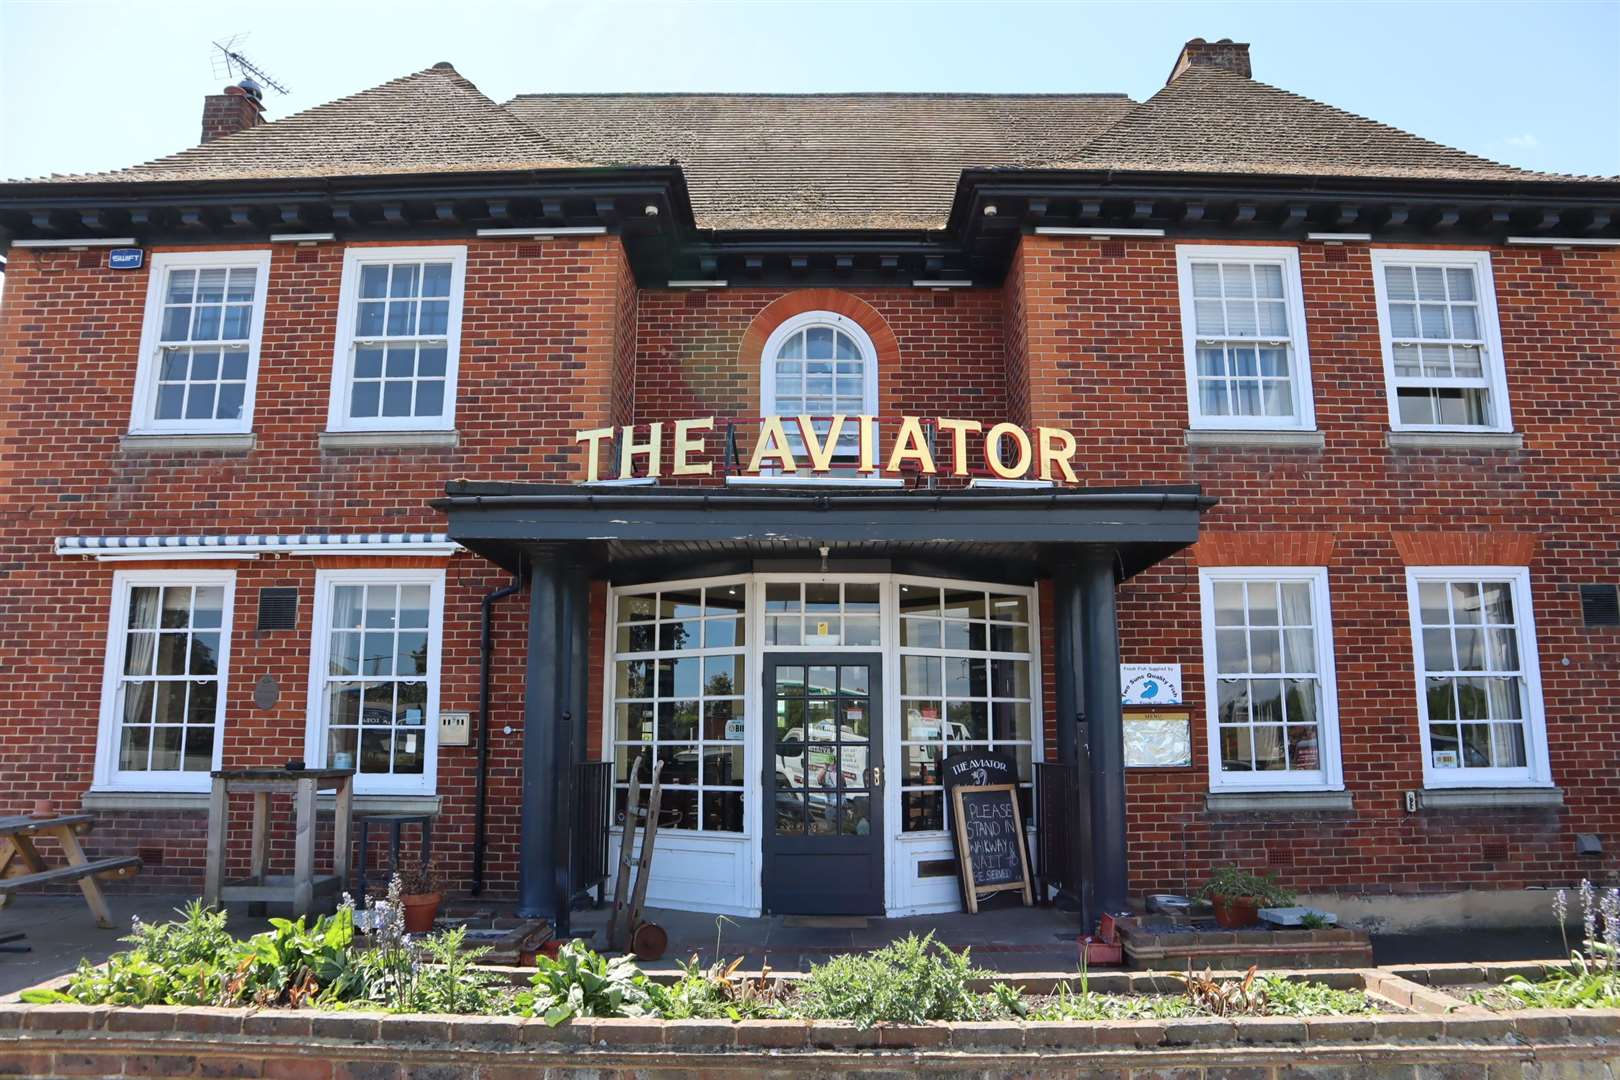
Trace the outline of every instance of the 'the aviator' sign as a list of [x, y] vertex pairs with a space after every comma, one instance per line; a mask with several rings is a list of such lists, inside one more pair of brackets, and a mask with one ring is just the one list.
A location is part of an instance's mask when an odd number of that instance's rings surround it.
[[[977, 420], [907, 416], [894, 418], [836, 415], [828, 417], [763, 417], [757, 422], [758, 431], [744, 464], [740, 446], [736, 475], [822, 475], [837, 470], [872, 476], [918, 473], [929, 476], [942, 473], [936, 454], [948, 446], [948, 476], [973, 476], [970, 462], [981, 459], [988, 474], [997, 479], [1078, 482], [1072, 466], [1077, 442], [1069, 430], [1038, 426], [1032, 434], [1013, 422], [998, 422], [989, 427]], [[716, 465], [708, 442], [718, 426], [715, 416], [577, 432], [576, 442], [586, 445], [585, 481], [716, 475]], [[618, 453], [616, 476], [603, 476], [603, 452], [617, 437]], [[665, 428], [671, 429], [667, 457]]]

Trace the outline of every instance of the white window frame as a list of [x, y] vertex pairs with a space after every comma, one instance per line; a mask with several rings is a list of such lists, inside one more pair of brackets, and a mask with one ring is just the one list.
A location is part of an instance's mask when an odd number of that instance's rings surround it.
[[[464, 304], [467, 251], [466, 245], [426, 245], [387, 247], [350, 247], [345, 251], [338, 309], [328, 421], [329, 432], [387, 431], [449, 431], [455, 428], [460, 339]], [[363, 265], [412, 261], [449, 261], [452, 267], [446, 337], [446, 367], [443, 412], [437, 417], [370, 417], [354, 419], [349, 416], [359, 285]]]
[[[196, 251], [156, 253], [151, 257], [129, 430], [131, 435], [194, 434], [246, 434], [252, 432], [258, 370], [271, 262], [270, 250], [250, 251]], [[160, 420], [156, 418], [163, 313], [168, 280], [172, 270], [236, 269], [249, 267], [256, 271], [252, 314], [250, 321], [246, 375], [241, 417], [233, 419], [186, 419]]]
[[[1189, 427], [1200, 430], [1264, 430], [1315, 431], [1316, 424], [1306, 318], [1298, 248], [1279, 246], [1215, 245], [1184, 244], [1176, 247], [1179, 299], [1188, 400]], [[1295, 415], [1291, 418], [1281, 417], [1203, 416], [1200, 405], [1197, 353], [1198, 339], [1192, 275], [1192, 263], [1208, 261], [1243, 262], [1276, 265], [1281, 267], [1289, 325], [1290, 372]]]
[[760, 361], [761, 416], [777, 415], [775, 362], [777, 353], [785, 341], [795, 333], [812, 326], [826, 326], [842, 332], [853, 340], [863, 356], [862, 413], [869, 415], [878, 415], [878, 354], [873, 340], [863, 327], [853, 319], [831, 311], [817, 310], [793, 316], [781, 323], [769, 336], [762, 350]]
[[418, 777], [361, 773], [356, 762], [355, 787], [356, 794], [436, 795], [443, 640], [443, 615], [446, 572], [441, 568], [366, 568], [362, 569], [323, 569], [316, 572], [304, 755], [305, 763], [312, 768], [326, 768], [328, 747], [325, 705], [325, 674], [329, 662], [331, 606], [334, 588], [343, 585], [384, 584], [430, 586], [429, 636], [426, 714], [424, 721], [424, 770]]
[[223, 588], [220, 635], [219, 672], [212, 769], [220, 769], [225, 730], [234, 598], [235, 572], [215, 570], [121, 570], [114, 573], [104, 663], [93, 786], [96, 791], [205, 792], [211, 789], [211, 777], [207, 771], [121, 772], [117, 767], [121, 729], [119, 684], [121, 680], [128, 626], [129, 606], [133, 589], [142, 586], [215, 586]]
[[[1407, 595], [1412, 642], [1414, 682], [1425, 788], [1546, 788], [1552, 786], [1529, 568], [1521, 566], [1434, 566], [1409, 566], [1406, 571]], [[1483, 768], [1436, 769], [1432, 766], [1419, 593], [1420, 582], [1445, 581], [1506, 581], [1510, 583], [1525, 691], [1524, 728], [1526, 767], [1521, 769]]]
[[[1491, 256], [1490, 251], [1457, 249], [1435, 250], [1392, 248], [1371, 249], [1371, 265], [1391, 431], [1416, 431], [1505, 433], [1513, 430]], [[1474, 270], [1484, 350], [1482, 364], [1495, 422], [1488, 425], [1405, 424], [1400, 419], [1393, 346], [1384, 269], [1390, 264], [1465, 267]], [[1476, 380], [1407, 379], [1405, 385], [1476, 386]]]
[[[708, 784], [702, 780], [704, 748], [734, 741], [743, 750], [741, 831], [660, 826], [659, 832], [694, 837], [742, 842], [750, 837], [750, 824], [756, 808], [750, 805], [750, 733], [747, 722], [758, 694], [754, 684], [759, 675], [751, 661], [751, 579], [747, 574], [721, 577], [626, 586], [609, 590], [608, 618], [606, 624], [606, 654], [602, 748], [605, 759], [616, 763], [621, 747], [629, 763], [641, 749], [671, 745], [696, 747], [700, 757], [698, 780], [693, 784], [674, 784], [666, 790], [698, 792], [700, 824], [703, 796], [711, 791], [735, 791], [734, 785]], [[620, 702], [617, 696], [616, 664], [621, 661], [672, 659], [735, 658], [743, 688], [741, 695], [711, 695], [714, 700], [737, 697], [738, 712], [733, 717], [745, 723], [743, 740], [706, 740], [702, 738], [701, 705], [697, 737], [688, 742], [658, 738], [650, 743], [618, 739], [616, 708]], [[659, 625], [655, 623], [621, 623], [618, 617], [619, 598], [706, 588], [735, 588], [743, 601], [736, 614], [743, 625], [743, 635], [732, 645], [677, 650], [659, 649], [620, 652], [616, 646], [620, 625]], [[618, 781], [616, 767], [612, 784], [615, 792], [629, 783]], [[698, 698], [705, 702], [712, 699], [700, 686]]]
[[[1270, 566], [1200, 568], [1199, 579], [1209, 780], [1211, 792], [1293, 791], [1344, 791], [1328, 572], [1325, 567]], [[1322, 768], [1313, 771], [1227, 772], [1222, 769], [1219, 734], [1219, 700], [1214, 608], [1214, 585], [1221, 581], [1256, 581], [1304, 582], [1311, 587], [1320, 691], [1318, 756]]]

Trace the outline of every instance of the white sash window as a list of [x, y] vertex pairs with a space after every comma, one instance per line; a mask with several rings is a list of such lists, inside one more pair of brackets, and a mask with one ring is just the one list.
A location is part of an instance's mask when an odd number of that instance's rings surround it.
[[1342, 788], [1332, 642], [1326, 570], [1322, 568], [1243, 567], [1200, 570], [1211, 790], [1337, 790]]
[[1389, 397], [1391, 424], [1395, 430], [1467, 430], [1507, 432], [1511, 429], [1490, 259], [1488, 252], [1389, 250], [1371, 252]]
[[329, 426], [332, 431], [397, 430], [447, 430], [453, 427], [467, 248], [460, 246], [427, 246], [415, 248], [350, 248], [345, 255]]
[[1183, 331], [1192, 427], [1210, 429], [1312, 429], [1315, 425], [1297, 250], [1290, 248], [1184, 245], [1177, 248]]
[[152, 259], [130, 431], [135, 434], [238, 434], [250, 432], [270, 263], [269, 251], [158, 253]]
[[219, 768], [225, 712], [234, 576], [232, 571], [123, 571], [115, 574], [102, 701], [95, 787], [102, 790], [207, 791], [210, 770]]

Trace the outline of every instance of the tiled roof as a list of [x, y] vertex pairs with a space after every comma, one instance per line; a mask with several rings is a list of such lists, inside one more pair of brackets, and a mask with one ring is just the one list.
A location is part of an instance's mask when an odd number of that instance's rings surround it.
[[735, 94], [532, 95], [517, 97], [506, 106], [570, 155], [610, 164], [681, 164], [699, 225], [710, 229], [938, 228], [944, 225], [960, 174], [965, 168], [1028, 165], [1073, 154], [1135, 106], [1125, 95], [829, 94], [795, 95]]
[[1192, 66], [1074, 155], [1045, 161], [1052, 167], [1284, 175], [1523, 181], [1572, 179], [1568, 177], [1522, 170], [1439, 144], [1217, 67]]
[[1193, 65], [1143, 104], [1118, 94], [532, 94], [498, 105], [445, 63], [366, 91], [145, 164], [111, 172], [47, 178], [52, 182], [196, 182], [680, 164], [699, 227], [722, 229], [936, 229], [944, 226], [961, 173], [968, 168], [1031, 168], [1528, 182], [1579, 179], [1516, 169], [1432, 142], [1214, 66]]
[[158, 182], [358, 176], [515, 169], [581, 167], [533, 129], [487, 97], [448, 64], [440, 64], [368, 90], [147, 163], [111, 172], [48, 177], [54, 181], [101, 182], [117, 181]]

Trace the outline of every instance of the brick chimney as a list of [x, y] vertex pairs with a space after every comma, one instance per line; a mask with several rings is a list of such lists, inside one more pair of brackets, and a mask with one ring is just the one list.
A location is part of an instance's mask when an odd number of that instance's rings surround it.
[[1167, 85], [1189, 69], [1195, 67], [1217, 68], [1229, 71], [1247, 78], [1252, 76], [1248, 43], [1236, 43], [1227, 37], [1212, 43], [1200, 38], [1193, 38], [1185, 44], [1167, 81]]
[[240, 84], [225, 87], [222, 93], [205, 97], [202, 121], [201, 142], [206, 143], [218, 138], [251, 128], [265, 123], [263, 116], [262, 92], [253, 80], [244, 78]]

